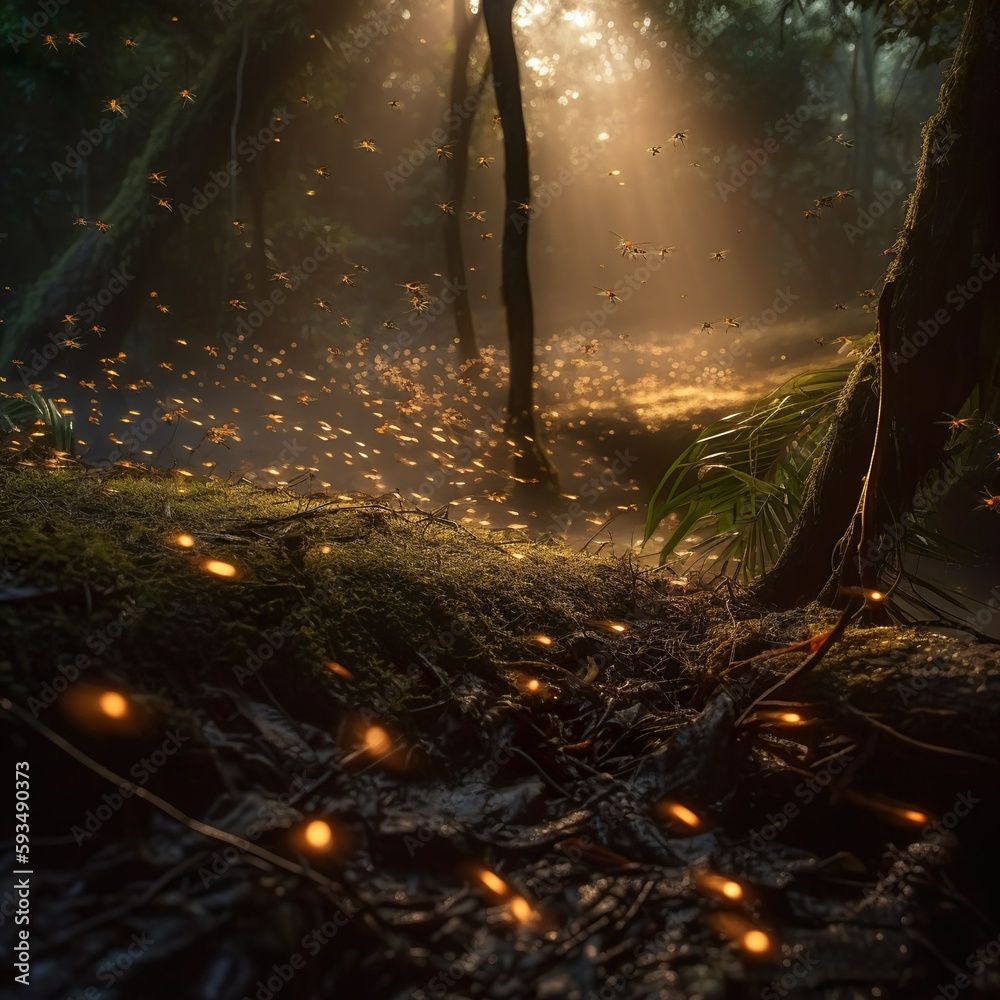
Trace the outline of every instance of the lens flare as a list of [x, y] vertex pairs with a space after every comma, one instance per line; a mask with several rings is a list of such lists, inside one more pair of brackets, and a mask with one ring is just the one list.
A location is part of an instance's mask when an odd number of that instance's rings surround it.
[[183, 548], [192, 548], [196, 543], [194, 538], [192, 535], [185, 533], [180, 533], [174, 537], [173, 542], [176, 545]]
[[534, 921], [535, 917], [535, 913], [528, 901], [520, 896], [514, 896], [509, 903], [510, 911], [518, 922], [522, 924], [528, 924]]
[[329, 849], [333, 842], [333, 831], [329, 824], [322, 820], [315, 820], [308, 823], [303, 832], [303, 839], [308, 847], [317, 851], [323, 851]]
[[238, 571], [234, 565], [218, 560], [210, 559], [203, 562], [203, 568], [209, 573], [224, 578], [236, 578]]
[[108, 691], [99, 696], [98, 705], [101, 711], [110, 718], [115, 719], [122, 719], [128, 714], [128, 701], [120, 694], [113, 691]]
[[489, 890], [498, 895], [503, 896], [507, 894], [508, 888], [505, 882], [498, 876], [487, 869], [482, 869], [478, 874], [479, 879]]
[[756, 954], [762, 954], [768, 951], [771, 947], [771, 943], [767, 934], [760, 930], [756, 929], [747, 932], [742, 936], [741, 945], [746, 951]]
[[377, 725], [373, 725], [368, 728], [364, 735], [364, 743], [367, 750], [373, 754], [379, 756], [387, 754], [392, 748], [392, 741], [390, 736], [386, 729]]
[[719, 875], [710, 873], [701, 873], [695, 877], [695, 882], [700, 891], [708, 895], [719, 897], [732, 901], [738, 901], [744, 898], [744, 891], [742, 886], [738, 883]]
[[703, 822], [697, 814], [683, 804], [663, 799], [657, 806], [657, 811], [665, 821], [676, 823], [693, 832], [698, 830], [703, 826]]

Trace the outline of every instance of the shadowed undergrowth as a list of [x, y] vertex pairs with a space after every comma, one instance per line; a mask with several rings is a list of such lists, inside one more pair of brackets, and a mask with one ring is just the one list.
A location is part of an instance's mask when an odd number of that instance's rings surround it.
[[[828, 609], [761, 609], [735, 587], [700, 592], [626, 562], [581, 555], [510, 532], [474, 532], [387, 498], [328, 494], [306, 497], [128, 466], [97, 470], [21, 455], [0, 479], [2, 553], [0, 686], [20, 710], [1, 714], [19, 758], [33, 761], [36, 979], [48, 997], [103, 984], [102, 969], [116, 971], [106, 996], [252, 997], [287, 968], [286, 996], [453, 996], [755, 996], [791, 974], [788, 996], [920, 996], [988, 939], [998, 915], [986, 890], [993, 861], [1000, 687], [995, 647], [915, 628], [868, 628], [860, 617], [817, 666], [757, 703], [837, 621]], [[130, 705], [129, 725], [97, 721], [86, 698], [113, 687]], [[319, 855], [303, 847], [302, 825], [320, 816], [333, 826], [335, 848]], [[82, 753], [129, 780], [128, 794], [81, 763]], [[115, 966], [134, 933], [154, 942], [139, 958]], [[739, 899], [724, 897], [709, 876], [739, 884]], [[745, 946], [752, 928], [769, 942], [761, 954]], [[54, 747], [38, 725], [59, 733], [70, 749]], [[479, 884], [484, 868], [501, 881]]]

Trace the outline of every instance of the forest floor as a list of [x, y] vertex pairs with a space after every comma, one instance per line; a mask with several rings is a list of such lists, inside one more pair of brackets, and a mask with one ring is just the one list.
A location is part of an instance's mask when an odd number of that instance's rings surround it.
[[810, 656], [841, 615], [826, 608], [767, 610], [734, 586], [704, 591], [623, 560], [582, 555], [513, 530], [477, 531], [401, 504], [398, 499], [269, 490], [130, 465], [99, 469], [21, 454], [0, 471], [0, 689], [4, 738], [31, 767], [31, 997], [143, 998], [510, 997], [976, 997], [1000, 993], [999, 827], [1000, 665], [996, 647], [957, 633], [853, 622], [814, 668], [767, 692]]

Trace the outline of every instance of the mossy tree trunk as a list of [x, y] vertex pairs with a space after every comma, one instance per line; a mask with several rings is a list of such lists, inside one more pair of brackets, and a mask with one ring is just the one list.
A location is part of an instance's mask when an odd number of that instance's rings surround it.
[[528, 264], [528, 241], [531, 192], [527, 141], [520, 88], [517, 52], [513, 35], [512, 14], [515, 0], [484, 0], [484, 14], [490, 42], [497, 104], [502, 123], [505, 163], [505, 213], [502, 250], [503, 296], [507, 314], [510, 378], [506, 431], [514, 449], [514, 472], [519, 479], [536, 482], [548, 489], [557, 488], [557, 473], [539, 438], [534, 403], [534, 315]]
[[847, 386], [823, 452], [808, 481], [802, 514], [776, 566], [761, 580], [760, 597], [782, 605], [818, 596], [833, 601], [839, 584], [884, 589], [887, 564], [893, 560], [917, 488], [942, 462], [951, 433], [945, 414], [958, 414], [983, 379], [982, 399], [993, 393], [1000, 298], [1000, 186], [1000, 140], [993, 99], [1000, 91], [1000, 5], [990, 0], [972, 0], [935, 115], [924, 125], [922, 157], [903, 228], [878, 307], [878, 343], [859, 362]]
[[[283, 16], [274, 0], [265, 0], [241, 7], [242, 19], [237, 17], [220, 34], [218, 45], [195, 86], [196, 102], [192, 107], [172, 95], [150, 132], [142, 153], [132, 161], [114, 198], [95, 215], [114, 227], [104, 234], [92, 227], [76, 229], [77, 238], [24, 295], [19, 311], [7, 325], [0, 349], [0, 364], [28, 354], [35, 345], [48, 342], [47, 335], [60, 330], [63, 317], [91, 299], [100, 305], [116, 272], [128, 277], [123, 288], [101, 307], [96, 321], [107, 330], [100, 341], [90, 337], [102, 355], [119, 349], [149, 289], [149, 279], [161, 260], [164, 246], [186, 223], [178, 206], [191, 202], [194, 190], [204, 190], [213, 170], [218, 170], [230, 159], [230, 133], [234, 111], [234, 82], [247, 30], [251, 41], [242, 73], [242, 93], [238, 133], [240, 138], [269, 124], [268, 97], [305, 61], [302, 47], [284, 29]], [[304, 19], [320, 16], [329, 6], [315, 1], [299, 12]], [[157, 206], [150, 195], [172, 197], [173, 212]], [[151, 171], [166, 171], [165, 188], [147, 180]], [[170, 89], [174, 82], [168, 79], [158, 85]]]

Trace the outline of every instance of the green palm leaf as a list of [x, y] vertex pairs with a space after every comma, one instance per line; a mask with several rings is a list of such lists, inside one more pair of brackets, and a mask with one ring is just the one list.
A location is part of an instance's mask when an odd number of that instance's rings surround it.
[[722, 572], [736, 563], [738, 576], [747, 581], [759, 575], [777, 558], [798, 515], [802, 503], [803, 487], [853, 365], [846, 364], [796, 375], [744, 411], [725, 416], [703, 430], [696, 441], [675, 460], [664, 475], [649, 504], [644, 541], [648, 541], [665, 517], [674, 516], [679, 520], [659, 552], [661, 564], [676, 551], [681, 542], [696, 532], [708, 532], [690, 547], [695, 560], [711, 559]]
[[47, 443], [57, 450], [72, 454], [74, 446], [73, 425], [72, 417], [62, 412], [55, 403], [33, 389], [16, 395], [0, 394], [0, 433], [8, 434], [15, 431], [23, 431], [36, 425], [42, 429]]

